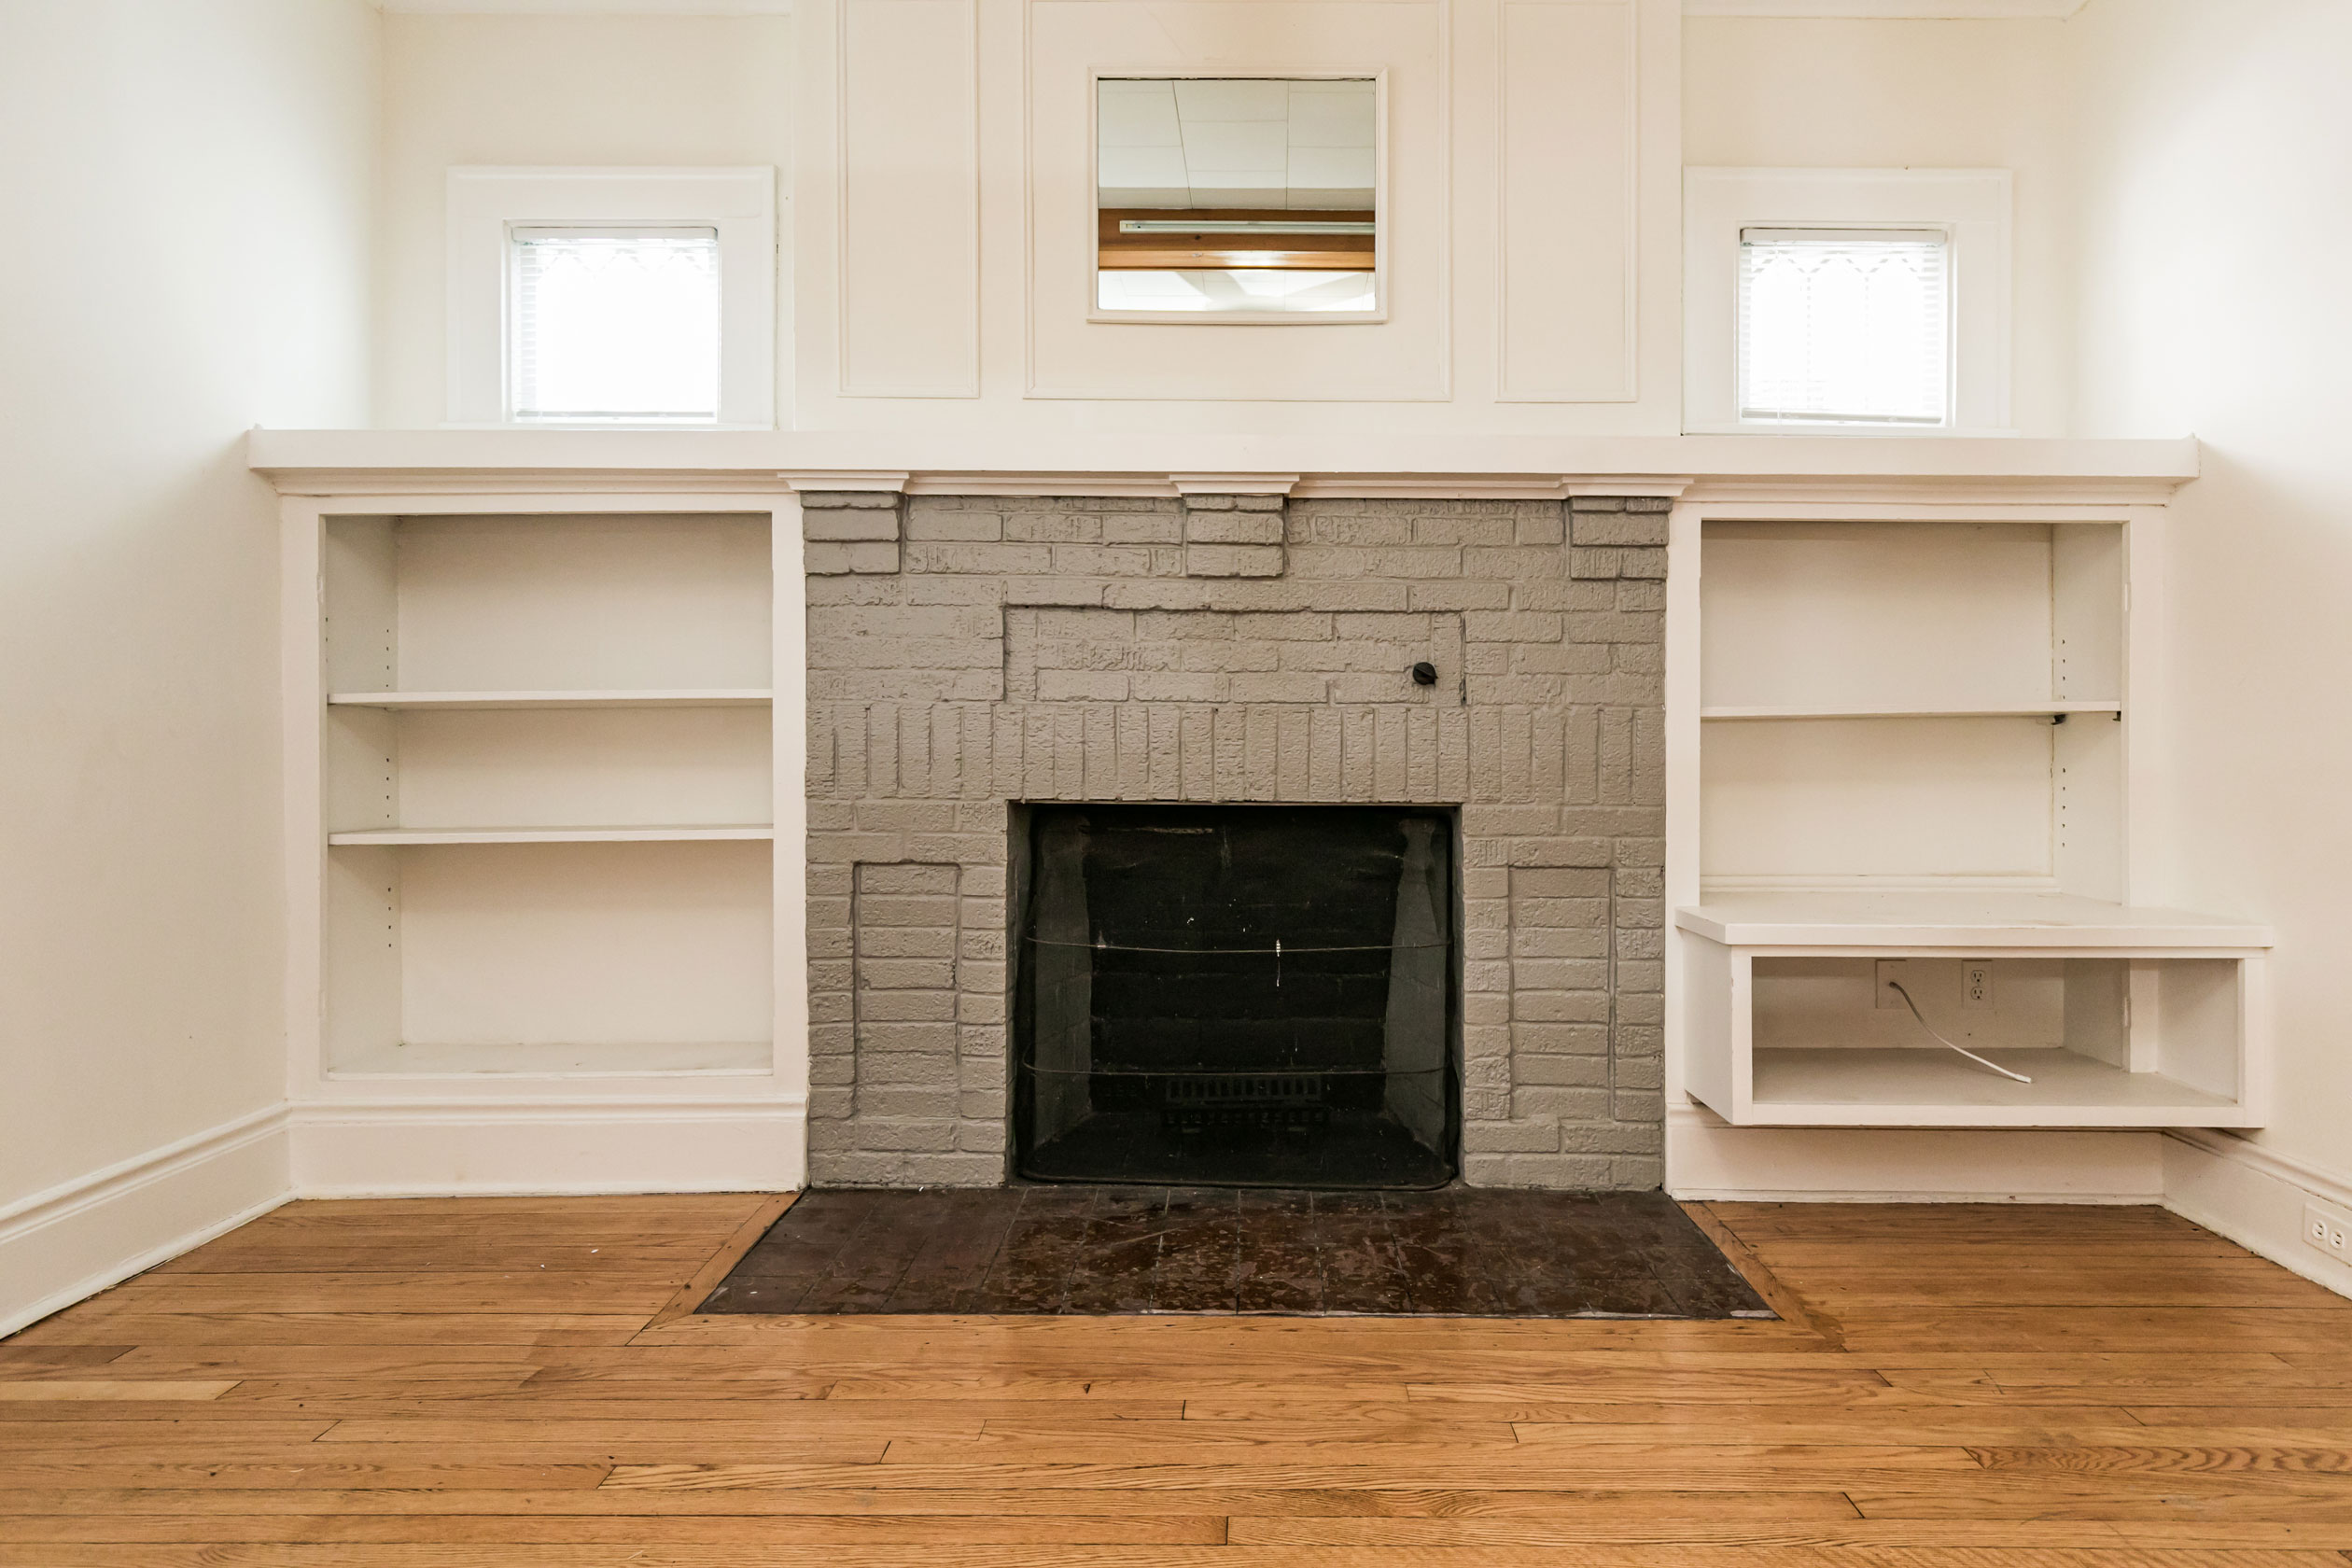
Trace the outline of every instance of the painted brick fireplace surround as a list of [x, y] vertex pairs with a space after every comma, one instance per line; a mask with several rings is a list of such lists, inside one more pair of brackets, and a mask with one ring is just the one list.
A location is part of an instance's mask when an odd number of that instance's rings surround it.
[[[808, 580], [809, 708], [810, 1178], [816, 1184], [997, 1185], [1008, 1173], [1008, 809], [1013, 802], [1386, 803], [1460, 808], [1462, 1175], [1474, 1185], [1648, 1188], [1661, 1180], [1663, 499], [1289, 499], [1277, 496], [1003, 497], [837, 492], [804, 496]], [[1435, 686], [1412, 680], [1420, 661], [1436, 666]]]

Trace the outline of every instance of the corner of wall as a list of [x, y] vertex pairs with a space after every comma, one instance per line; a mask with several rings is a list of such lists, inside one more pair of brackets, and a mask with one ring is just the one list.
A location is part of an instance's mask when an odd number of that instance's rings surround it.
[[2352, 1211], [2352, 1179], [2274, 1151], [2253, 1141], [2230, 1134], [2191, 1129], [2169, 1133], [2163, 1148], [2164, 1208], [2339, 1295], [2352, 1296], [2352, 1267], [2336, 1262], [2303, 1240], [2303, 1210], [2313, 1200]]
[[5, 1337], [245, 1224], [290, 1198], [287, 1108], [281, 1101], [146, 1154], [42, 1191], [0, 1211], [0, 1337]]

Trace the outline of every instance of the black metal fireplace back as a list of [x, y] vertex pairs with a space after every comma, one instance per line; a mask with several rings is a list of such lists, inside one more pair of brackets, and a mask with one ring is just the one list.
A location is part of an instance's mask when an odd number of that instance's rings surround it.
[[1393, 806], [1035, 806], [1023, 814], [1028, 847], [1021, 879], [1014, 1113], [1019, 1173], [1030, 1179], [1365, 1188], [1430, 1187], [1451, 1179], [1457, 1152], [1453, 824], [1450, 812]]

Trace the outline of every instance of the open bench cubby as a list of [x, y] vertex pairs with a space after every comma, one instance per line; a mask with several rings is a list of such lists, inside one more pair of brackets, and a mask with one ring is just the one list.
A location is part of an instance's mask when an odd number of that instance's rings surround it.
[[[1684, 1075], [1690, 1093], [1727, 1120], [1744, 1126], [2139, 1127], [2260, 1126], [2260, 1006], [2266, 929], [2167, 911], [2138, 910], [2064, 896], [1761, 894], [1732, 895], [1676, 914], [1687, 941], [1683, 975], [1692, 1046]], [[1930, 1031], [2032, 1082], [2015, 1083], [1939, 1043]], [[1988, 981], [1975, 999], [1965, 994], [1964, 975], [1973, 967]], [[1886, 981], [1908, 992], [1918, 1017]]]
[[773, 1057], [774, 938], [771, 516], [765, 513], [504, 513], [327, 517], [320, 540], [321, 830], [324, 839], [322, 1076], [621, 1076], [767, 1073]]
[[[2126, 1127], [2260, 1126], [2262, 1114], [2261, 974], [2268, 931], [2250, 923], [2130, 906], [2135, 646], [2134, 518], [2073, 514], [2063, 522], [1941, 516], [1844, 521], [1706, 520], [1700, 534], [1699, 902], [1678, 909], [1686, 1090], [1736, 1126]], [[2018, 1084], [1935, 1042], [1931, 1030], [2029, 1079]], [[1892, 974], [1918, 1005], [1925, 1026], [1883, 980]], [[1964, 999], [1964, 965], [1991, 981]]]

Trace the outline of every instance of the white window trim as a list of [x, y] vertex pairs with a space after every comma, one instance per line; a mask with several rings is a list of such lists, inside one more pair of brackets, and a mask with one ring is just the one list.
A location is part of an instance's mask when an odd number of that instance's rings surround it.
[[[511, 231], [525, 227], [711, 227], [718, 231], [721, 260], [721, 391], [718, 421], [693, 428], [773, 428], [776, 424], [777, 257], [775, 170], [771, 167], [689, 168], [474, 167], [449, 170], [447, 220], [448, 427], [514, 427], [508, 411]], [[531, 420], [531, 428], [564, 427], [561, 421]]]
[[[1685, 170], [1685, 337], [1684, 427], [1687, 432], [1888, 435], [2011, 435], [2011, 175], [2005, 170], [1692, 168]], [[1949, 235], [1953, 331], [1951, 423], [1936, 428], [1741, 419], [1737, 396], [1738, 278], [1742, 231], [1751, 228], [1901, 229], [1939, 231]]]
[[[1390, 320], [1389, 131], [1389, 70], [1383, 65], [1352, 70], [1323, 67], [1292, 70], [1186, 68], [1159, 64], [1126, 69], [1098, 67], [1089, 72], [1087, 133], [1089, 200], [1085, 259], [1088, 322], [1173, 325], [1331, 326], [1382, 324]], [[1361, 312], [1196, 311], [1105, 310], [1100, 304], [1097, 217], [1099, 210], [1100, 83], [1107, 79], [1370, 80], [1374, 85], [1374, 215], [1375, 230], [1374, 309]]]

